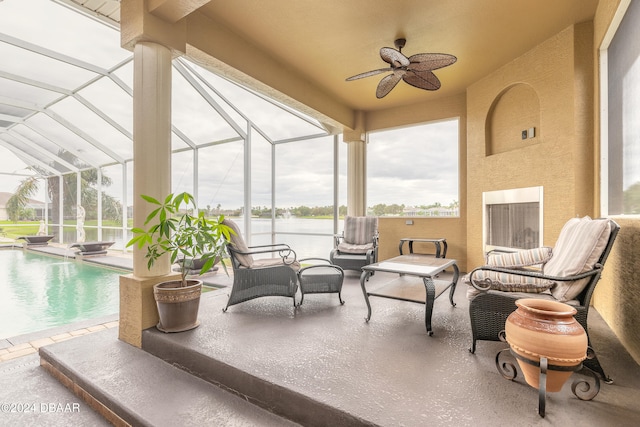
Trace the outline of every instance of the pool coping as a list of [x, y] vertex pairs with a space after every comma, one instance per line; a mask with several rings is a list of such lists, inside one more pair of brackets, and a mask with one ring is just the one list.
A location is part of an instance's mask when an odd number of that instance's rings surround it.
[[0, 363], [38, 352], [39, 348], [52, 344], [95, 332], [118, 327], [119, 321], [118, 315], [115, 314], [59, 326], [39, 331], [8, 338], [0, 340]]

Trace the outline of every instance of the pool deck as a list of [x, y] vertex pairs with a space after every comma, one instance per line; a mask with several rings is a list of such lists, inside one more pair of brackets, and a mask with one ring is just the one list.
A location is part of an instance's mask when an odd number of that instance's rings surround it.
[[44, 246], [39, 246], [29, 247], [27, 250], [39, 253], [65, 258], [82, 260], [84, 262], [92, 263], [114, 268], [131, 271], [133, 270], [133, 262], [130, 254], [125, 254], [120, 251], [108, 251], [107, 255], [85, 256], [77, 255], [75, 250], [64, 246], [51, 244]]
[[[614, 384], [604, 384], [593, 401], [581, 401], [572, 394], [569, 381], [560, 392], [547, 394], [545, 419], [537, 415], [538, 393], [519, 376], [515, 381], [505, 380], [496, 370], [494, 359], [497, 351], [506, 347], [503, 343], [481, 342], [475, 355], [469, 354], [470, 332], [465, 286], [458, 286], [452, 308], [445, 296], [435, 301], [433, 321], [434, 336], [427, 336], [424, 323], [424, 305], [378, 298], [371, 301], [373, 312], [370, 322], [363, 321], [367, 311], [357, 273], [347, 272], [343, 289], [344, 306], [339, 304], [336, 294], [308, 295], [301, 307], [294, 309], [289, 298], [262, 298], [231, 307], [227, 313], [223, 313], [229, 290], [221, 289], [203, 295], [200, 311], [201, 326], [191, 331], [168, 335], [151, 328], [143, 333], [143, 350], [119, 341], [114, 328], [41, 348], [41, 376], [52, 372], [72, 387], [85, 391], [131, 425], [166, 426], [226, 425], [277, 426], [476, 426], [529, 425], [640, 426], [640, 369], [595, 310], [589, 314], [592, 339], [607, 373], [613, 377]], [[391, 275], [377, 272], [370, 280], [372, 288], [388, 281]]]
[[[114, 326], [39, 348], [39, 366], [35, 362], [36, 354], [0, 363], [0, 402], [71, 402], [80, 405], [80, 414], [9, 414], [12, 425], [109, 425], [92, 408], [118, 425], [118, 419], [132, 425], [167, 426], [179, 425], [324, 426], [464, 426], [535, 425], [640, 426], [640, 368], [594, 308], [590, 313], [590, 336], [605, 370], [614, 380], [614, 384], [601, 384], [600, 393], [591, 401], [581, 401], [572, 394], [570, 381], [558, 393], [547, 393], [545, 419], [537, 414], [538, 392], [526, 384], [520, 375], [513, 381], [506, 380], [497, 372], [494, 361], [496, 352], [506, 347], [502, 342], [480, 342], [476, 354], [469, 354], [470, 332], [465, 285], [459, 284], [454, 299], [458, 306], [452, 308], [445, 296], [435, 302], [433, 320], [434, 336], [427, 336], [424, 324], [424, 305], [378, 298], [371, 301], [373, 311], [370, 323], [363, 321], [367, 311], [357, 273], [347, 271], [342, 295], [347, 304], [340, 305], [335, 294], [308, 295], [301, 307], [294, 309], [289, 298], [262, 298], [231, 307], [227, 313], [222, 312], [229, 294], [225, 288], [203, 294], [200, 311], [201, 326], [181, 334], [164, 334], [152, 328], [143, 332], [143, 350], [119, 341]], [[377, 272], [369, 281], [372, 287], [385, 283], [391, 275]], [[88, 399], [89, 404], [60, 385], [61, 383]]]
[[[50, 244], [46, 246], [29, 247], [28, 250], [33, 252], [65, 258], [79, 260], [87, 263], [128, 271], [133, 271], [133, 262], [131, 253], [124, 253], [118, 250], [109, 250], [106, 255], [86, 256], [78, 255], [70, 248]], [[208, 273], [199, 277], [205, 286], [217, 288], [228, 286], [232, 284], [232, 279], [221, 271]]]

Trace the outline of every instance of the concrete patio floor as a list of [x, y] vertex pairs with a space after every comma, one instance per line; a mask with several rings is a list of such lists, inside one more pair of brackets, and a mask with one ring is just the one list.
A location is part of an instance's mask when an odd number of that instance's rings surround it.
[[[594, 309], [589, 320], [592, 341], [605, 370], [614, 380], [614, 385], [602, 384], [600, 393], [591, 401], [581, 401], [572, 394], [570, 382], [558, 393], [547, 393], [545, 419], [538, 416], [538, 391], [527, 385], [519, 374], [515, 381], [506, 380], [496, 371], [494, 356], [505, 347], [502, 343], [480, 342], [475, 355], [469, 354], [470, 332], [465, 284], [459, 284], [455, 297], [456, 307], [451, 307], [445, 294], [435, 302], [433, 318], [434, 336], [428, 337], [424, 326], [424, 305], [372, 297], [372, 317], [369, 323], [364, 322], [367, 311], [359, 283], [359, 274], [347, 272], [342, 294], [347, 303], [341, 307], [335, 294], [306, 295], [303, 307], [294, 310], [291, 299], [275, 297], [258, 299], [232, 307], [223, 314], [228, 289], [203, 294], [200, 311], [200, 328], [179, 334], [163, 334], [152, 328], [144, 332], [142, 351], [116, 340], [115, 328], [40, 348], [41, 358], [102, 399], [107, 406], [134, 425], [289, 425], [283, 414], [303, 425], [462, 426], [541, 425], [640, 426], [640, 369]], [[0, 365], [3, 388], [0, 397], [1, 402], [80, 402], [82, 414], [0, 414], [0, 425], [101, 425], [97, 414], [34, 363], [20, 365], [18, 360]], [[375, 288], [393, 275], [378, 273], [371, 278], [369, 288]], [[177, 406], [183, 395], [191, 398], [183, 409]], [[258, 403], [281, 414], [275, 415], [248, 402]], [[240, 393], [221, 392], [212, 382]]]

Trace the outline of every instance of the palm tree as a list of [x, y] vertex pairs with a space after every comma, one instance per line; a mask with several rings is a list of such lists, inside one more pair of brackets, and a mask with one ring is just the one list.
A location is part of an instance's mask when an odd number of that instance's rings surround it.
[[[64, 188], [63, 217], [69, 217], [74, 215], [74, 208], [78, 203], [85, 207], [88, 218], [97, 218], [97, 191], [94, 187], [98, 182], [98, 174], [97, 169], [88, 169], [80, 172], [81, 176], [81, 186], [82, 190], [80, 200], [76, 200], [77, 188], [77, 176], [73, 173], [64, 175], [62, 181]], [[17, 221], [29, 198], [38, 191], [40, 177], [28, 177], [20, 183], [14, 194], [7, 202], [8, 217], [13, 221]], [[64, 218], [59, 218], [60, 180], [58, 176], [48, 176], [47, 181], [48, 196], [52, 202], [51, 214], [53, 223], [60, 223]], [[103, 215], [108, 219], [118, 220], [122, 211], [121, 203], [106, 193], [102, 193]], [[78, 164], [79, 160], [71, 153], [65, 150], [60, 150], [57, 156], [69, 163]], [[111, 178], [103, 174], [101, 178], [101, 185], [106, 187], [112, 184]], [[30, 167], [42, 176], [46, 173], [34, 166]], [[53, 163], [52, 167], [56, 168], [60, 165]]]
[[8, 216], [11, 221], [16, 222], [20, 219], [20, 215], [30, 198], [35, 195], [39, 188], [37, 180], [37, 177], [28, 177], [22, 181], [15, 191], [13, 195], [8, 199], [6, 207]]

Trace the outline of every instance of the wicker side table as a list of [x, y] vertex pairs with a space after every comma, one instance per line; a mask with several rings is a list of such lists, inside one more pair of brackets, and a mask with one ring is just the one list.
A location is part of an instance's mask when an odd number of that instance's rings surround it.
[[303, 303], [305, 294], [324, 293], [337, 293], [339, 298], [340, 304], [345, 304], [341, 297], [341, 291], [344, 278], [344, 270], [339, 266], [331, 264], [330, 261], [322, 258], [308, 258], [299, 260], [302, 264], [306, 261], [319, 261], [323, 262], [301, 268], [298, 272], [298, 277], [302, 296], [299, 305]]

